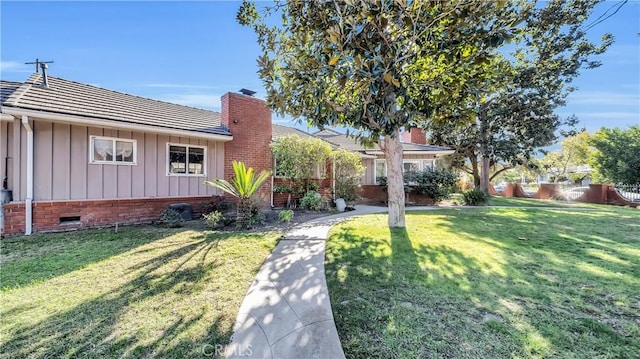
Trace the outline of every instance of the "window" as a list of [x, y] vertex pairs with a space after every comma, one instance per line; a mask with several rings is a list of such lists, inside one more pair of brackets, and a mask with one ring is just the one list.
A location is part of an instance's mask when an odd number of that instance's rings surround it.
[[168, 144], [168, 156], [167, 171], [168, 175], [195, 176], [206, 176], [205, 165], [206, 161], [205, 154], [205, 147], [201, 146], [174, 144]]
[[376, 184], [380, 184], [378, 180], [379, 178], [388, 176], [387, 175], [386, 166], [386, 161], [383, 159], [376, 159], [375, 162], [375, 182]]
[[93, 136], [90, 136], [90, 163], [103, 164], [127, 164], [131, 165], [136, 164], [136, 140]]
[[404, 160], [403, 163], [403, 173], [412, 172], [417, 172], [421, 171], [421, 162], [418, 160]]

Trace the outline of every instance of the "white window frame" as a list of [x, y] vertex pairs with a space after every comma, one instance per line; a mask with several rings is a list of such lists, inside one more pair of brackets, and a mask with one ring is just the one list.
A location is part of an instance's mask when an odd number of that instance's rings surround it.
[[[167, 176], [176, 177], [207, 177], [207, 146], [187, 144], [181, 143], [172, 143], [168, 142], [166, 145], [166, 172]], [[186, 156], [187, 160], [186, 164], [185, 173], [170, 173], [170, 146], [182, 147], [186, 147]], [[203, 174], [188, 174], [188, 168], [189, 165], [188, 160], [189, 155], [188, 153], [188, 148], [198, 148], [203, 149]]]
[[387, 170], [386, 159], [375, 159], [374, 164], [374, 183], [377, 185], [379, 185], [378, 180], [378, 176], [379, 178], [377, 171], [378, 163], [382, 163], [384, 166], [384, 177], [387, 177]]
[[435, 169], [436, 167], [435, 159], [422, 159], [421, 162], [421, 171], [423, 171], [429, 168]]
[[[91, 135], [89, 138], [89, 164], [94, 164], [125, 165], [129, 166], [133, 165], [137, 165], [137, 140], [133, 139], [112, 137], [99, 136]], [[114, 155], [112, 155], [113, 159], [109, 161], [103, 160], [96, 160], [94, 156], [94, 140], [99, 140], [112, 141], [112, 145], [114, 150]], [[116, 160], [115, 149], [117, 148], [116, 141], [132, 143], [133, 149], [133, 162], [118, 161]]]
[[418, 164], [418, 171], [422, 171], [422, 160], [418, 159], [403, 159], [402, 167], [403, 173], [404, 175], [405, 170], [405, 166], [404, 168], [405, 163], [411, 163]]

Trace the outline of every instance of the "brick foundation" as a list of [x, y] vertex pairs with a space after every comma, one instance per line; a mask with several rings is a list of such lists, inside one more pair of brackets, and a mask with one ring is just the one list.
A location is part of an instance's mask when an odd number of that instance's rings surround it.
[[[167, 198], [133, 199], [102, 200], [33, 202], [33, 232], [63, 231], [72, 229], [111, 226], [117, 224], [129, 224], [148, 223], [158, 220], [161, 211], [173, 203], [190, 203], [195, 217], [201, 214], [200, 202], [212, 200], [212, 196], [204, 196], [200, 197], [183, 197]], [[13, 202], [4, 205], [5, 220], [4, 235], [14, 235], [24, 233], [25, 227], [25, 202]], [[79, 221], [73, 221], [61, 224], [61, 218], [80, 217]]]

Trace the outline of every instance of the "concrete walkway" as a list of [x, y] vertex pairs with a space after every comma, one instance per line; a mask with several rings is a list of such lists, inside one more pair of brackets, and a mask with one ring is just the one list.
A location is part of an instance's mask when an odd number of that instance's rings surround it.
[[325, 243], [329, 229], [346, 218], [358, 215], [386, 212], [387, 207], [356, 206], [356, 210], [320, 218], [301, 224], [284, 236], [263, 264], [251, 286], [241, 306], [235, 325], [231, 343], [226, 347], [226, 358], [232, 358], [329, 358], [336, 359], [345, 358], [334, 323], [324, 271]]
[[[336, 359], [345, 357], [339, 340], [333, 317], [324, 271], [325, 244], [330, 228], [347, 218], [359, 215], [387, 212], [387, 208], [362, 205], [357, 205], [356, 210], [320, 218], [301, 224], [285, 235], [262, 265], [241, 306], [236, 322], [231, 342], [226, 349], [226, 358], [275, 358], [279, 359], [326, 358]], [[442, 207], [407, 207], [407, 210], [434, 210], [448, 208]], [[535, 209], [568, 209], [564, 208], [535, 207]]]

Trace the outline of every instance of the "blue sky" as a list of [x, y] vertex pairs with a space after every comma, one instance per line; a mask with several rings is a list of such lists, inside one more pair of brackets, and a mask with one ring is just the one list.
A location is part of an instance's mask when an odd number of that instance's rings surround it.
[[[205, 1], [187, 2], [150, 1], [140, 2], [117, 1], [113, 2], [36, 2], [3, 0], [0, 4], [1, 29], [0, 76], [3, 80], [24, 81], [35, 69], [23, 63], [38, 59], [55, 61], [50, 67], [50, 75], [141, 96], [219, 111], [221, 94], [245, 88], [256, 90], [258, 97], [264, 97], [264, 89], [257, 75], [256, 59], [259, 52], [252, 30], [236, 24], [235, 15], [240, 2]], [[604, 64], [595, 70], [584, 70], [575, 83], [579, 89], [570, 96], [568, 106], [557, 111], [561, 116], [576, 114], [590, 133], [601, 127], [627, 127], [640, 124], [640, 7], [640, 2], [631, 0], [613, 16], [590, 30], [589, 36], [597, 40], [603, 32], [612, 32], [617, 41], [600, 59]], [[598, 5], [594, 12], [595, 18], [617, 3], [606, 2]], [[293, 125], [289, 120], [275, 119], [279, 123]]]

